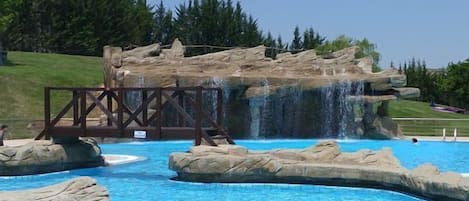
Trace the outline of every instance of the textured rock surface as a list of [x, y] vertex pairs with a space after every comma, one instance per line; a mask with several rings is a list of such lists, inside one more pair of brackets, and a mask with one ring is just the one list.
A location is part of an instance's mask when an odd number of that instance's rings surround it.
[[[261, 46], [245, 49], [235, 49], [191, 57], [184, 57], [184, 47], [177, 38], [170, 49], [162, 49], [156, 44], [123, 52], [121, 57], [123, 64], [120, 71], [128, 70], [130, 72], [123, 81], [125, 86], [132, 86], [136, 79], [143, 75], [146, 79], [145, 86], [174, 86], [177, 80], [181, 81], [182, 86], [194, 86], [212, 81], [213, 76], [226, 80], [226, 85], [245, 85], [249, 87], [262, 87], [260, 80], [268, 80], [269, 84], [274, 87], [293, 85], [301, 85], [303, 90], [331, 85], [342, 80], [363, 81], [370, 84], [373, 90], [384, 91], [405, 86], [406, 82], [405, 76], [392, 69], [377, 73], [371, 73], [372, 61], [368, 58], [356, 59], [355, 55], [359, 47], [352, 47], [332, 53], [328, 56], [317, 56], [314, 50], [303, 51], [297, 54], [285, 53], [279, 54], [276, 60], [264, 57], [265, 47]], [[250, 95], [255, 96], [264, 95], [259, 92]], [[154, 56], [155, 51], [158, 52], [158, 56]]]
[[409, 193], [431, 199], [438, 200], [469, 200], [469, 180], [456, 173], [440, 173], [437, 168], [429, 164], [425, 164], [410, 171], [400, 165], [400, 163], [389, 148], [385, 148], [379, 151], [363, 150], [351, 153], [342, 153], [335, 141], [324, 141], [315, 146], [301, 150], [250, 151], [243, 147], [235, 145], [221, 145], [217, 147], [203, 146], [192, 147], [188, 153], [171, 153], [168, 167], [178, 173], [177, 179], [187, 181], [214, 182], [260, 182], [283, 183], [303, 183], [380, 188]]
[[70, 144], [55, 144], [50, 141], [47, 141], [35, 141], [21, 146], [13, 147], [0, 147], [0, 175], [5, 175], [9, 176], [14, 175], [22, 175], [43, 173], [59, 171], [70, 169], [93, 167], [104, 165], [104, 160], [101, 155], [101, 151], [96, 142], [92, 140], [80, 141]]
[[81, 177], [47, 187], [29, 190], [19, 191], [0, 191], [0, 200], [3, 201], [79, 201], [110, 201], [109, 194], [105, 187], [99, 186], [93, 178], [87, 177]]
[[[105, 76], [113, 78], [117, 86], [132, 87], [162, 87], [179, 85], [188, 86], [223, 87], [225, 95], [225, 115], [227, 130], [231, 135], [238, 138], [261, 137], [276, 137], [295, 132], [294, 138], [330, 137], [340, 137], [346, 134], [350, 137], [363, 138], [391, 138], [401, 136], [400, 129], [396, 129], [396, 125], [385, 122], [380, 124], [374, 124], [376, 117], [352, 116], [363, 114], [359, 111], [352, 111], [364, 102], [370, 104], [379, 104], [385, 101], [419, 96], [419, 90], [415, 88], [403, 88], [406, 84], [406, 77], [395, 69], [391, 69], [378, 73], [371, 72], [373, 62], [371, 58], [354, 58], [359, 47], [352, 47], [325, 55], [317, 55], [315, 50], [308, 50], [296, 54], [286, 53], [279, 54], [276, 59], [265, 58], [265, 46], [243, 49], [239, 48], [191, 57], [184, 57], [185, 46], [177, 39], [170, 49], [160, 49], [158, 45], [154, 45], [123, 52], [121, 56], [122, 66], [111, 71], [112, 75]], [[370, 121], [355, 122], [349, 119], [371, 119]], [[151, 56], [157, 46], [159, 56]], [[241, 114], [247, 121], [239, 120]]]

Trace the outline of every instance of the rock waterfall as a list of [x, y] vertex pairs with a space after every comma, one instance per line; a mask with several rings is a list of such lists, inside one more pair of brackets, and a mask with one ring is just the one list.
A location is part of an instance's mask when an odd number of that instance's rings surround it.
[[[415, 88], [404, 87], [406, 83], [405, 76], [392, 69], [377, 73], [371, 73], [372, 58], [354, 58], [359, 47], [352, 47], [323, 56], [317, 55], [314, 50], [307, 50], [296, 54], [286, 53], [279, 54], [275, 60], [264, 57], [265, 47], [261, 46], [245, 49], [235, 49], [191, 57], [183, 57], [184, 47], [177, 39], [170, 49], [162, 49], [158, 44], [140, 48], [136, 51], [123, 51], [116, 49], [115, 54], [106, 59], [113, 64], [111, 75], [105, 76], [117, 86], [134, 87], [201, 86], [210, 88], [221, 87], [224, 92], [224, 125], [232, 137], [239, 138], [391, 138], [400, 136], [400, 129], [387, 115], [388, 102], [400, 98], [418, 97], [420, 92]], [[208, 93], [204, 96], [204, 107], [210, 112], [212, 117], [216, 118], [216, 93]], [[168, 125], [175, 120], [168, 116], [163, 124]], [[151, 56], [145, 52], [159, 52], [159, 56]], [[134, 98], [138, 99], [138, 93]]]

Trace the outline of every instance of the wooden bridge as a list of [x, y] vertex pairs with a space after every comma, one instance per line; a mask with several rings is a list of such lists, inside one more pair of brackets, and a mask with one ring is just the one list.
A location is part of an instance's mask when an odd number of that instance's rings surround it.
[[[233, 139], [223, 130], [223, 90], [219, 88], [204, 88], [199, 86], [194, 87], [136, 88], [80, 88], [48, 87], [44, 88], [44, 129], [35, 139], [58, 137], [100, 137], [133, 138], [159, 140], [176, 139], [195, 139], [194, 145], [200, 145], [204, 141], [210, 145], [216, 146], [214, 139], [225, 139], [229, 144], [234, 144]], [[52, 118], [51, 97], [58, 98], [56, 93], [67, 93], [70, 98], [67, 104]], [[210, 113], [208, 109], [204, 107], [203, 94], [217, 94], [211, 98], [216, 100], [216, 105], [211, 104], [212, 109], [216, 106], [216, 115]], [[101, 123], [92, 125], [87, 120], [92, 112], [97, 110], [101, 116]], [[133, 107], [126, 100], [126, 94], [138, 94], [137, 106], [134, 102]], [[168, 116], [175, 121], [169, 123], [162, 120]], [[72, 121], [64, 121], [65, 117], [69, 117]]]

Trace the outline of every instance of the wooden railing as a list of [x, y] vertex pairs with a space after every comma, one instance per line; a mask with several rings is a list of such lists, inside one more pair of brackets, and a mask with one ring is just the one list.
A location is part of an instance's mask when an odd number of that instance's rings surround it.
[[[44, 129], [35, 139], [48, 138], [56, 136], [91, 137], [106, 137], [160, 139], [174, 139], [191, 138], [195, 139], [195, 145], [200, 145], [203, 138], [209, 145], [216, 145], [212, 138], [212, 134], [225, 139], [231, 144], [235, 144], [233, 140], [223, 129], [223, 90], [219, 88], [205, 88], [200, 87], [176, 87], [154, 88], [80, 88], [46, 87], [44, 91]], [[51, 93], [59, 91], [71, 93], [71, 99], [52, 119], [51, 106]], [[203, 108], [203, 96], [204, 92], [216, 92], [216, 120], [210, 115], [206, 108]], [[163, 126], [163, 112], [171, 107], [177, 113], [178, 125], [174, 127]], [[140, 103], [137, 107], [131, 108], [125, 100], [126, 94], [137, 91], [141, 98]], [[99, 125], [88, 125], [87, 119], [97, 107], [103, 120]], [[58, 124], [70, 111], [72, 120], [71, 125]], [[209, 126], [203, 128], [203, 122]]]

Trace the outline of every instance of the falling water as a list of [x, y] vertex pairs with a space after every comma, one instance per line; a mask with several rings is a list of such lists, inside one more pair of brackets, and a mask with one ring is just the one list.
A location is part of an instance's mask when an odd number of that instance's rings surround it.
[[259, 138], [261, 134], [265, 134], [267, 129], [266, 124], [270, 124], [266, 121], [268, 115], [271, 115], [271, 112], [268, 106], [268, 99], [270, 91], [270, 87], [269, 83], [267, 79], [264, 79], [261, 84], [262, 84], [262, 87], [260, 92], [263, 95], [250, 99], [249, 103], [251, 119], [250, 128], [250, 133], [252, 138]]
[[[141, 91], [128, 91], [125, 97], [126, 102], [131, 110], [136, 110], [142, 103], [142, 95]], [[145, 86], [145, 81], [143, 76], [141, 75], [140, 74], [137, 78], [135, 85], [135, 87], [136, 87], [140, 88]]]
[[298, 125], [300, 121], [301, 114], [303, 110], [300, 105], [302, 98], [302, 92], [301, 87], [298, 83], [298, 85], [286, 87], [283, 87], [277, 90], [277, 94], [271, 100], [273, 106], [271, 108], [272, 117], [272, 121], [267, 123], [269, 123], [271, 127], [269, 131], [270, 137], [297, 137], [298, 131]]
[[[227, 87], [225, 85], [225, 81], [224, 79], [219, 77], [220, 76], [213, 76], [209, 83], [208, 84], [210, 88], [222, 88], [223, 90], [224, 96], [224, 100], [227, 100], [227, 96], [225, 95], [229, 95], [229, 91]], [[210, 107], [208, 109], [213, 119], [217, 119], [217, 110], [218, 92], [214, 90], [209, 92], [208, 97], [209, 100], [207, 101], [210, 103]]]
[[328, 138], [346, 138], [350, 135], [355, 135], [355, 117], [362, 108], [364, 103], [361, 99], [357, 99], [354, 101], [350, 101], [349, 96], [353, 96], [362, 97], [364, 90], [364, 86], [363, 81], [353, 81], [346, 79], [344, 79], [328, 87], [321, 88], [321, 98], [322, 106], [321, 110], [322, 120], [322, 136]]

